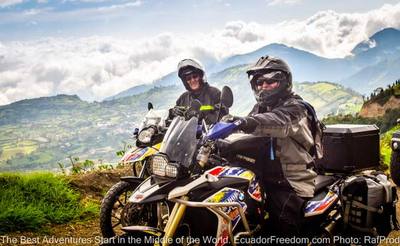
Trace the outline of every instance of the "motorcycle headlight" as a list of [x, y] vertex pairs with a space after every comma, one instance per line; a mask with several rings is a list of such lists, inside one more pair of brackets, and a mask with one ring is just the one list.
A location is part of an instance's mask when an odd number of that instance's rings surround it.
[[150, 163], [150, 172], [155, 175], [159, 176], [164, 177], [176, 178], [178, 175], [178, 167], [177, 165], [173, 163], [169, 163], [167, 158], [166, 157], [166, 156], [159, 155], [155, 155], [151, 158]]
[[143, 130], [139, 133], [138, 138], [138, 139], [140, 142], [145, 144], [150, 143], [151, 139], [155, 132], [155, 129], [151, 128], [150, 128]]
[[178, 167], [174, 165], [173, 165], [170, 164], [165, 167], [165, 174], [167, 177], [176, 178], [178, 175]]

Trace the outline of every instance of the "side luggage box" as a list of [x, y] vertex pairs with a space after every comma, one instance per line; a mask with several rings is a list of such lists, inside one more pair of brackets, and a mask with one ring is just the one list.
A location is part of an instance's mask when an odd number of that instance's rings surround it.
[[323, 133], [323, 141], [322, 141], [324, 152], [323, 159], [317, 160], [316, 165], [317, 169], [328, 172], [341, 173], [348, 173], [363, 170], [377, 168], [380, 164], [380, 155], [379, 128], [375, 125], [338, 124], [334, 125], [327, 125]]

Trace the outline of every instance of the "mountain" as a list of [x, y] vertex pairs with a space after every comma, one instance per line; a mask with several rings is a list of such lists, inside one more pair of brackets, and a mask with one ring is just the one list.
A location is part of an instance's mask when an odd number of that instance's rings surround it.
[[365, 67], [349, 77], [342, 80], [344, 84], [362, 93], [367, 95], [375, 89], [379, 87], [384, 87], [390, 83], [399, 79], [400, 79], [400, 53], [398, 58], [393, 60], [388, 59], [384, 59], [379, 63], [368, 66]]
[[351, 52], [354, 56], [354, 60], [360, 68], [361, 67], [368, 66], [372, 64], [376, 64], [383, 61], [395, 59], [399, 58], [400, 52], [400, 31], [396, 29], [392, 28], [386, 28], [376, 33], [368, 39], [358, 44]]
[[109, 97], [103, 100], [107, 101], [116, 99], [139, 94], [150, 90], [153, 88], [158, 87], [163, 87], [173, 85], [177, 85], [180, 83], [180, 79], [177, 76], [176, 72], [172, 72], [168, 74], [159, 79], [156, 80], [149, 84], [145, 84], [132, 87], [117, 94], [113, 96]]
[[371, 93], [375, 88], [382, 87], [386, 87], [386, 85], [400, 78], [400, 31], [393, 28], [387, 28], [375, 34], [365, 41], [357, 45], [352, 51], [355, 57], [347, 58], [352, 61], [355, 67], [359, 68], [357, 72], [345, 78], [343, 78], [342, 83], [362, 93], [367, 94]]
[[[58, 168], [57, 161], [68, 165], [68, 156], [78, 156], [82, 159], [87, 159], [117, 162], [116, 151], [123, 149], [125, 142], [130, 142], [130, 136], [134, 127], [138, 125], [147, 109], [147, 104], [150, 100], [156, 108], [168, 108], [174, 105], [176, 98], [185, 90], [175, 71], [148, 84], [140, 85], [120, 93], [102, 102], [84, 102], [78, 96], [64, 95], [24, 100], [0, 107], [0, 171], [15, 170], [54, 169]], [[253, 63], [261, 56], [266, 54], [278, 56], [288, 61], [293, 71], [295, 81], [306, 81], [294, 84], [294, 91], [315, 106], [319, 116], [353, 113], [358, 112], [363, 102], [362, 96], [357, 91], [368, 94], [378, 87], [384, 87], [400, 78], [400, 31], [390, 28], [378, 32], [365, 41], [354, 47], [352, 56], [341, 59], [328, 59], [297, 49], [280, 44], [270, 44], [250, 53], [233, 56], [211, 66], [215, 72], [208, 74], [208, 81], [221, 89], [225, 84], [232, 88], [235, 100], [231, 112], [237, 115], [246, 115], [255, 102], [245, 71], [249, 63]]]
[[[155, 87], [146, 92], [135, 95], [107, 101], [90, 103], [83, 101], [78, 96], [64, 95], [25, 100], [0, 107], [0, 171], [31, 170], [39, 169], [58, 170], [58, 161], [66, 165], [70, 165], [69, 156], [78, 157], [82, 160], [89, 159], [102, 162], [114, 162], [119, 161], [115, 153], [124, 148], [124, 143], [132, 143], [131, 134], [134, 128], [138, 126], [147, 110], [147, 103], [151, 101], [156, 109], [166, 109], [172, 107], [178, 97], [184, 90], [183, 86], [170, 85], [166, 87]], [[310, 83], [294, 83], [294, 90], [306, 100], [313, 104], [321, 117], [328, 114], [345, 113], [353, 113], [358, 111], [362, 103], [362, 97], [358, 94], [337, 84], [325, 82]], [[224, 85], [228, 85], [232, 88], [234, 95], [234, 103], [230, 113], [237, 115], [246, 115], [255, 103], [254, 97], [245, 75], [246, 65], [231, 67], [209, 77], [210, 82], [221, 89]]]
[[139, 94], [148, 91], [154, 87], [154, 85], [152, 84], [144, 84], [142, 85], [134, 86], [115, 95], [104, 99], [104, 101], [108, 101], [116, 99], [125, 97]]
[[124, 148], [124, 142], [129, 142], [133, 130], [139, 123], [147, 109], [147, 101], [152, 101], [156, 107], [166, 104], [172, 105], [176, 99], [176, 88], [171, 87], [162, 89], [162, 96], [157, 88], [141, 94], [110, 101], [88, 103], [81, 100], [76, 96], [62, 95], [20, 101], [0, 107], [0, 171], [28, 170], [41, 169], [53, 170], [58, 168], [58, 161], [70, 166], [69, 156], [79, 157], [83, 160], [89, 159], [115, 163], [118, 159], [115, 152]]
[[279, 57], [286, 61], [289, 65], [292, 71], [294, 81], [302, 82], [303, 81], [319, 81], [323, 80], [332, 81], [339, 81], [343, 76], [343, 74], [351, 74], [352, 66], [348, 61], [341, 59], [330, 59], [321, 57], [308, 52], [281, 44], [270, 44], [252, 52], [246, 54], [233, 56], [221, 62], [220, 67], [225, 68], [242, 64], [250, 64], [254, 63], [262, 56], [269, 55]]
[[[281, 44], [270, 44], [249, 53], [232, 56], [214, 64], [209, 64], [207, 71], [210, 79], [217, 73], [234, 66], [255, 63], [261, 56], [270, 55], [279, 57], [287, 61], [292, 70], [294, 81], [300, 82], [305, 81], [330, 81], [338, 83], [364, 94], [368, 94], [378, 87], [384, 87], [388, 84], [400, 78], [400, 31], [393, 28], [387, 28], [376, 33], [368, 39], [358, 44], [353, 48], [352, 55], [344, 58], [331, 59], [318, 56], [309, 52], [291, 47]], [[156, 80], [156, 86], [165, 86], [173, 84], [180, 84], [180, 81], [175, 72]], [[125, 91], [122, 95], [124, 96], [136, 94]]]
[[249, 53], [230, 57], [223, 61], [218, 65], [222, 68], [242, 64], [248, 64], [256, 62], [259, 57], [266, 55], [270, 55], [279, 57], [287, 61], [292, 70], [294, 81], [332, 81], [353, 89], [364, 94], [368, 94], [378, 87], [384, 87], [388, 84], [400, 78], [400, 31], [393, 28], [386, 28], [376, 33], [366, 40], [355, 46], [352, 51], [353, 55], [342, 59], [330, 59], [318, 56], [309, 52], [279, 44], [271, 44]]

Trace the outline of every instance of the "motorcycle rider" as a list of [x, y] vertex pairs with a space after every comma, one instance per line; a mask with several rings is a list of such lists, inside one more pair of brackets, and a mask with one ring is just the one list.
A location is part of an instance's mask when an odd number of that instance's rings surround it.
[[322, 152], [320, 138], [321, 134], [319, 125], [315, 127], [311, 125], [317, 122], [314, 110], [315, 121], [313, 122], [305, 102], [297, 95], [292, 92], [292, 76], [289, 66], [281, 59], [269, 56], [263, 56], [247, 70], [248, 77], [257, 102], [253, 109], [247, 117], [242, 117], [225, 116], [223, 120], [231, 121], [240, 118], [244, 123], [239, 126], [240, 130], [260, 136], [266, 136], [267, 141], [261, 158], [257, 161], [257, 165], [267, 197], [267, 208], [275, 233], [282, 233], [286, 235], [295, 235], [299, 233], [304, 216], [303, 210], [307, 199], [313, 197], [315, 186], [315, 179], [317, 175], [312, 169], [315, 156], [322, 157]]
[[[189, 107], [193, 100], [199, 100], [202, 105], [200, 109], [201, 113], [201, 118], [205, 119], [207, 123], [214, 123], [218, 120], [217, 117], [218, 117], [216, 107], [220, 102], [221, 91], [214, 87], [209, 85], [206, 78], [205, 71], [201, 63], [193, 59], [182, 59], [178, 64], [178, 76], [182, 81], [187, 91], [180, 95], [176, 102], [175, 113], [179, 115], [179, 112], [176, 112], [181, 107]], [[227, 109], [223, 109], [221, 112], [221, 117], [227, 113]]]

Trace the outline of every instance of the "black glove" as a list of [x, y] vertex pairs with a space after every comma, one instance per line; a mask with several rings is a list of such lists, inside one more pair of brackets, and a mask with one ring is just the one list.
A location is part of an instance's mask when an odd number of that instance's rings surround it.
[[182, 106], [176, 106], [170, 109], [169, 110], [169, 118], [173, 119], [174, 118], [177, 116], [185, 116], [186, 111], [187, 111], [186, 107]]
[[259, 125], [259, 122], [255, 119], [252, 117], [244, 117], [240, 119], [242, 120], [242, 122], [239, 126], [238, 130], [239, 129], [246, 133], [253, 133], [258, 125]]
[[226, 115], [221, 118], [222, 123], [223, 122], [225, 122], [230, 123], [235, 121], [239, 119], [241, 119], [241, 117], [234, 116], [229, 114]]
[[246, 133], [250, 133], [254, 132], [256, 128], [259, 124], [257, 120], [256, 120], [252, 117], [242, 117], [234, 116], [229, 114], [222, 117], [221, 121], [226, 122], [233, 122], [239, 120], [241, 121], [241, 123], [238, 127], [239, 130], [241, 130]]

